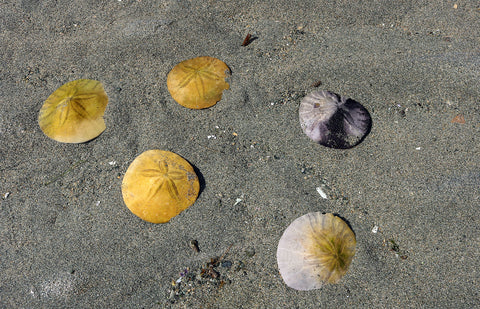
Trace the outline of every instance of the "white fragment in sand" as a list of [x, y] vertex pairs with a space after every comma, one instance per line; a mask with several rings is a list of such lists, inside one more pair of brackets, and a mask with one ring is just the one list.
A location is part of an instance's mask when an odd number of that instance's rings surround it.
[[94, 204], [97, 206], [101, 205], [100, 204], [100, 201], [98, 201]]
[[215, 139], [218, 138], [214, 135], [208, 135], [207, 138], [210, 139]]
[[243, 194], [238, 198], [236, 198], [236, 202], [234, 203], [234, 207], [235, 206], [239, 203], [243, 201], [244, 195]]
[[378, 227], [376, 224], [372, 229], [372, 233], [376, 234], [378, 231]]
[[219, 126], [217, 125], [214, 127], [217, 129], [219, 129]]
[[3, 197], [3, 199], [9, 198], [8, 197], [10, 194], [10, 192], [6, 192]]
[[180, 278], [176, 280], [176, 284], [180, 283], [182, 281], [182, 277], [180, 277]]
[[421, 150], [421, 147], [417, 147], [414, 149], [418, 150]]
[[322, 187], [317, 187], [316, 190], [320, 195], [322, 198], [327, 199], [328, 199], [328, 198], [327, 194], [323, 191]]
[[36, 294], [37, 294], [34, 290], [33, 286], [30, 290], [30, 293], [32, 297], [36, 298]]
[[110, 164], [108, 165], [114, 166], [118, 163], [114, 160], [107, 163]]

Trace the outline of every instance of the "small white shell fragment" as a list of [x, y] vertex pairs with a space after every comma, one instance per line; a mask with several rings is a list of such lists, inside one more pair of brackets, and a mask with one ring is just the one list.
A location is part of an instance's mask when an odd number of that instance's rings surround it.
[[372, 229], [372, 233], [376, 234], [378, 231], [378, 227], [376, 224]]
[[235, 203], [234, 206], [235, 206], [243, 200], [239, 198], [237, 198]]
[[236, 200], [234, 204], [235, 207], [238, 203], [239, 203], [243, 201], [243, 196], [244, 198], [243, 194], [239, 197], [241, 198], [236, 198]]
[[114, 166], [118, 163], [114, 160], [107, 163], [110, 164], [108, 165]]
[[214, 135], [209, 135], [208, 134], [207, 139], [216, 139], [216, 136]]
[[421, 150], [421, 147], [417, 147], [414, 149], [418, 150]]
[[6, 192], [3, 197], [3, 199], [6, 199], [10, 194], [10, 192]]
[[94, 204], [97, 206], [101, 205], [100, 204], [100, 201], [98, 201]]
[[323, 191], [322, 187], [317, 187], [316, 190], [320, 195], [322, 198], [327, 199], [328, 199], [328, 198], [327, 194]]

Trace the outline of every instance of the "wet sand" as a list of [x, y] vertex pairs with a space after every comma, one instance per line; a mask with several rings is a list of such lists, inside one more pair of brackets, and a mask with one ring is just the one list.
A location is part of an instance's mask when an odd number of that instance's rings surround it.
[[[430, 3], [418, 1], [374, 1], [365, 4], [292, 1], [144, 1], [10, 1], [0, 4], [0, 107], [0, 277], [0, 307], [15, 308], [335, 308], [471, 308], [480, 306], [479, 282], [480, 128], [480, 8], [477, 1]], [[281, 279], [276, 265], [276, 248], [282, 232], [295, 218], [314, 211], [335, 213], [347, 220], [357, 237], [357, 252], [348, 273], [339, 283], [306, 293], [288, 288]], [[121, 180], [132, 159], [148, 149], [170, 150], [189, 160], [203, 178], [202, 192], [195, 204], [168, 223], [157, 225], [140, 220], [122, 203]], [[45, 99], [62, 84], [82, 77], [102, 81], [110, 100], [105, 115], [107, 129], [97, 138], [85, 144], [61, 144], [46, 137], [37, 126], [38, 113]], [[317, 86], [356, 100], [369, 109], [373, 122], [371, 133], [359, 146], [348, 150], [330, 149], [311, 142], [299, 127], [298, 110], [299, 100]], [[166, 75], [176, 63], [201, 55], [219, 58], [231, 67], [230, 86], [219, 103], [207, 110], [190, 110], [177, 104], [167, 92]], [[247, 46], [241, 46], [248, 32], [256, 38]], [[197, 240], [200, 253], [192, 249], [190, 241]], [[322, 198], [315, 188], [322, 187], [328, 198]], [[465, 121], [451, 122], [459, 114]]]

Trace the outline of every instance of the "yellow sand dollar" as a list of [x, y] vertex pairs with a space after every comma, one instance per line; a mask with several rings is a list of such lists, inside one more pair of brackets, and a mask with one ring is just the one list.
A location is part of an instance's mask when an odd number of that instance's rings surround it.
[[159, 150], [148, 150], [137, 157], [130, 165], [125, 174], [122, 184], [122, 192], [124, 201], [130, 211], [142, 219], [149, 222], [156, 223], [165, 223], [193, 204], [198, 196], [199, 190], [199, 180], [192, 166], [184, 159], [178, 155], [172, 152]]
[[42, 107], [39, 113], [38, 122], [41, 129], [47, 136], [57, 141], [67, 143], [80, 143], [88, 141], [100, 135], [106, 128], [103, 116], [105, 110], [108, 102], [108, 98], [101, 83], [95, 80], [81, 79], [66, 83], [60, 87], [47, 98]]
[[169, 73], [167, 77], [167, 86], [171, 95], [176, 102], [185, 107], [193, 109], [201, 109], [210, 107], [216, 104], [221, 99], [223, 90], [229, 89], [229, 84], [225, 82], [225, 78], [231, 71], [225, 63], [218, 59], [210, 57], [198, 57], [192, 59], [186, 60], [175, 66]]

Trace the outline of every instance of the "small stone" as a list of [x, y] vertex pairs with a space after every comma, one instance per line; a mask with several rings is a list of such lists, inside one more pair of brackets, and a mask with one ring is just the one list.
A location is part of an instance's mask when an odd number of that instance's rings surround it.
[[221, 266], [225, 268], [230, 268], [232, 266], [232, 262], [227, 260], [228, 261], [223, 261], [221, 262]]
[[243, 262], [241, 261], [236, 261], [235, 264], [235, 269], [233, 270], [238, 271], [239, 271], [243, 269], [244, 269], [245, 266]]
[[201, 252], [200, 251], [198, 244], [198, 241], [196, 240], [191, 240], [190, 243], [190, 247], [197, 253]]
[[255, 251], [253, 247], [250, 247], [245, 250], [245, 255], [248, 257], [253, 257], [255, 255]]

